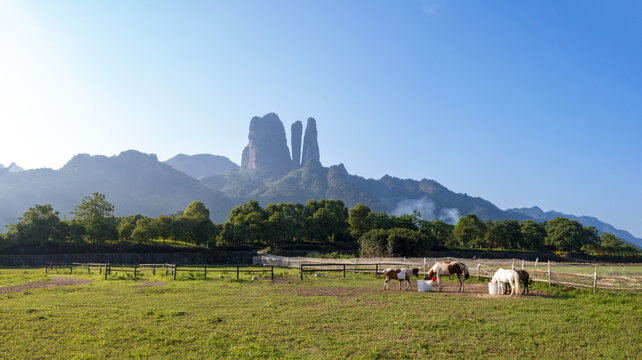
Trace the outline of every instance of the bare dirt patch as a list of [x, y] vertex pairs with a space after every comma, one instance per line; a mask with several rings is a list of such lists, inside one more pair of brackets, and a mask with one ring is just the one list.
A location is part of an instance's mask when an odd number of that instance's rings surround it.
[[169, 284], [166, 282], [161, 282], [149, 281], [145, 281], [145, 282], [138, 284], [133, 287], [138, 288], [144, 288], [158, 286], [163, 286]]
[[[289, 287], [280, 289], [280, 292], [290, 293], [302, 296], [325, 296], [348, 297], [352, 298], [363, 294], [376, 293], [403, 292], [405, 290], [399, 290], [398, 284], [390, 282], [390, 290], [386, 291], [383, 290], [383, 280], [380, 287], [355, 287], [351, 288], [343, 287], [325, 287], [321, 286], [307, 287]], [[488, 294], [488, 285], [484, 283], [465, 283], [464, 292], [459, 294], [458, 290], [459, 286], [458, 283], [449, 282], [442, 285], [442, 293], [461, 296], [495, 297], [503, 295], [492, 295]], [[528, 294], [522, 296], [533, 297], [546, 296], [546, 293], [535, 290], [530, 290]], [[417, 292], [417, 281], [412, 281], [409, 292]], [[433, 289], [433, 293], [438, 294], [438, 289], [435, 283]]]
[[91, 281], [83, 279], [68, 277], [53, 277], [51, 280], [29, 283], [23, 285], [0, 288], [0, 294], [5, 294], [18, 292], [22, 292], [26, 290], [42, 288], [46, 288], [60, 286], [85, 285], [91, 283]]

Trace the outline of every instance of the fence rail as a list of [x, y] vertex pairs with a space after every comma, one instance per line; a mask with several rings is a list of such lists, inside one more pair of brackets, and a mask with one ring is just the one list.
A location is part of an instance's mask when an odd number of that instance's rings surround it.
[[134, 278], [142, 274], [142, 271], [152, 271], [152, 275], [156, 276], [156, 270], [164, 271], [166, 276], [171, 275], [175, 281], [179, 272], [202, 273], [205, 280], [208, 273], [225, 272], [235, 272], [237, 281], [240, 279], [240, 273], [270, 273], [271, 280], [274, 280], [274, 266], [262, 266], [258, 269], [256, 265], [237, 265], [217, 266], [211, 265], [195, 266], [187, 265], [179, 267], [175, 264], [142, 264], [127, 266], [123, 265], [115, 266], [109, 263], [49, 263], [45, 265], [45, 273], [54, 270], [69, 270], [70, 275], [74, 273], [74, 268], [78, 274], [78, 268], [83, 269], [87, 268], [87, 273], [91, 273], [92, 268], [94, 270], [98, 269], [100, 275], [104, 275], [105, 279], [114, 272], [133, 273]]

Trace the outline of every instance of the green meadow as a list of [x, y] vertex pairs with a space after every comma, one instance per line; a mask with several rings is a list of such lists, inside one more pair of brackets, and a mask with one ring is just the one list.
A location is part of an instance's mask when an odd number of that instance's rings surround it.
[[[348, 274], [346, 279], [328, 274], [320, 278], [309, 276], [303, 281], [298, 281], [298, 271], [276, 269], [276, 282], [269, 281], [269, 273], [243, 273], [240, 281], [231, 267], [228, 272], [210, 273], [205, 281], [200, 273], [181, 272], [175, 282], [170, 276], [145, 272], [141, 278], [133, 279], [130, 274], [116, 272], [106, 279], [96, 273], [68, 275], [63, 271], [44, 274], [44, 269], [0, 269], [0, 359], [124, 359], [128, 358], [163, 359], [355, 359], [476, 358], [603, 358], [638, 359], [642, 351], [642, 295], [636, 294], [592, 293], [534, 283], [530, 295], [517, 298], [483, 295], [485, 282], [467, 282], [468, 289], [479, 289], [477, 293], [455, 294], [454, 283], [447, 283], [445, 293], [399, 292], [395, 282], [387, 292], [382, 291], [383, 279], [364, 274]], [[92, 281], [85, 285], [34, 288], [3, 294], [1, 288], [33, 283], [62, 277]], [[249, 280], [256, 275], [260, 280]]]

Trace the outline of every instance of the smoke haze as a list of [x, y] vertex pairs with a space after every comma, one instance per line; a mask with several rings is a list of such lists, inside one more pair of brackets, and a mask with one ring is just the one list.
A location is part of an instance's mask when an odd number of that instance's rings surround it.
[[460, 216], [458, 209], [454, 208], [444, 208], [437, 211], [436, 206], [434, 202], [425, 197], [420, 199], [406, 199], [399, 201], [398, 206], [392, 211], [392, 215], [399, 216], [406, 214], [411, 214], [415, 211], [418, 211], [423, 219], [431, 221], [438, 219], [450, 224], [456, 224]]

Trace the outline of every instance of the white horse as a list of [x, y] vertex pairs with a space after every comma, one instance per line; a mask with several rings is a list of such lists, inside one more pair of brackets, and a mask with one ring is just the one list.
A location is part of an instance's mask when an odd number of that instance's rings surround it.
[[469, 278], [469, 273], [467, 268], [465, 264], [460, 262], [436, 262], [427, 274], [426, 279], [436, 276], [438, 282], [439, 292], [441, 292], [442, 288], [441, 276], [457, 275], [459, 282], [459, 287], [458, 292], [464, 292], [464, 278], [467, 279]]
[[[498, 284], [498, 288], [498, 293], [502, 294], [503, 292], [503, 288], [504, 284], [508, 284], [511, 289], [510, 297], [514, 294], [521, 296], [520, 289], [520, 278], [518, 273], [514, 270], [505, 270], [501, 268], [493, 275], [491, 282]], [[502, 291], [499, 291], [501, 288]]]

